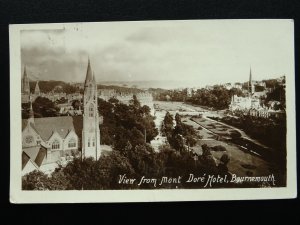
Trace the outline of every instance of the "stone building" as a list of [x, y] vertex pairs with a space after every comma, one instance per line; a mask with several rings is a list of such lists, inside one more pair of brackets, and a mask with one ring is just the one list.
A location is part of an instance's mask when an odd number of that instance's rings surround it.
[[74, 154], [77, 155], [81, 155], [83, 158], [88, 157], [99, 159], [101, 153], [100, 150], [100, 138], [99, 119], [97, 103], [97, 89], [95, 77], [92, 73], [90, 62], [88, 62], [86, 77], [84, 85], [84, 101], [83, 116], [68, 116], [54, 117], [34, 118], [34, 114], [32, 106], [32, 100], [30, 97], [30, 115], [28, 119], [22, 119], [22, 175], [36, 169], [43, 171], [43, 167], [47, 167], [47, 165], [57, 165], [62, 159]]

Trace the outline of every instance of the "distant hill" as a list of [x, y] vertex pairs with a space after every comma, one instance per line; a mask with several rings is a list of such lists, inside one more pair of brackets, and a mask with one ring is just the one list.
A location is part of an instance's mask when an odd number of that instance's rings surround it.
[[[55, 89], [56, 92], [64, 92], [68, 94], [80, 91], [80, 89], [68, 83], [61, 81], [54, 81], [50, 80], [52, 81], [39, 81], [39, 87], [41, 92], [45, 93], [53, 91]], [[30, 81], [30, 87], [31, 93], [33, 93], [36, 85], [36, 81]]]

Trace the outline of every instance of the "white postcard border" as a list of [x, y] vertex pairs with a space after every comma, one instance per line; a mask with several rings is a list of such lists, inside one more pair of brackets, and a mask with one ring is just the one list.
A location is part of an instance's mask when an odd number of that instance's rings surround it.
[[[177, 201], [193, 201], [216, 200], [275, 199], [295, 198], [297, 194], [296, 159], [296, 142], [295, 97], [295, 66], [293, 60], [293, 70], [294, 74], [286, 76], [286, 101], [287, 123], [287, 187], [281, 188], [239, 188], [217, 189], [188, 189], [156, 190], [110, 190], [88, 191], [23, 191], [21, 188], [21, 155], [19, 150], [22, 148], [21, 125], [21, 73], [20, 30], [43, 29], [61, 29], [74, 27], [78, 23], [62, 23], [60, 24], [18, 24], [9, 26], [10, 46], [10, 145], [10, 202], [15, 203], [69, 203], [92, 202], [142, 202]], [[285, 23], [289, 27], [290, 33], [287, 37], [291, 38], [290, 43], [294, 49], [294, 24], [293, 20], [275, 20], [276, 22]], [[234, 20], [236, 22], [240, 21], [242, 23], [245, 21], [251, 22], [251, 20]], [[155, 23], [155, 21], [147, 21], [147, 23]], [[85, 23], [82, 25], [87, 25], [92, 23]], [[260, 20], [264, 22], [269, 20]], [[252, 20], [257, 22], [259, 20]]]

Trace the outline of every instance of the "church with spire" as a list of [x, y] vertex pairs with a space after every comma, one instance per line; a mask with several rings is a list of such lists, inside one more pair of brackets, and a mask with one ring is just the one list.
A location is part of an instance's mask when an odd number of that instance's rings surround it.
[[255, 98], [254, 99], [255, 88], [254, 83], [252, 79], [252, 70], [250, 66], [250, 70], [248, 84], [248, 88], [246, 97], [241, 97], [236, 95], [232, 95], [231, 100], [231, 104], [230, 102], [229, 108], [231, 111], [240, 110], [245, 110], [256, 109], [260, 108], [260, 103], [259, 99]]
[[36, 85], [33, 93], [31, 93], [30, 86], [29, 78], [27, 73], [26, 66], [24, 66], [24, 71], [21, 83], [21, 102], [24, 103], [30, 103], [30, 97], [33, 102], [37, 97], [41, 95], [41, 94], [40, 90], [39, 85], [37, 80]]
[[22, 94], [28, 94], [28, 103], [30, 103], [30, 111], [28, 119], [22, 119], [22, 174], [25, 174], [36, 169], [45, 172], [50, 165], [58, 165], [57, 163], [67, 159], [76, 155], [85, 158], [91, 157], [97, 160], [99, 159], [101, 154], [100, 143], [100, 135], [97, 90], [97, 86], [95, 76], [92, 70], [90, 60], [88, 62], [84, 85], [83, 111], [83, 115], [73, 116], [48, 117], [38, 118], [34, 118], [34, 111], [32, 106], [33, 98], [36, 94], [40, 93], [38, 81], [35, 88], [34, 95], [30, 94], [29, 82], [25, 67], [22, 82]]
[[26, 66], [24, 66], [24, 71], [21, 83], [21, 94], [22, 94], [21, 96], [22, 100], [21, 98], [22, 103], [27, 103], [29, 102], [30, 94], [30, 88], [29, 79], [27, 75]]
[[83, 114], [83, 120], [82, 143], [82, 153], [83, 157], [92, 157], [96, 159], [100, 158], [100, 135], [99, 122], [98, 105], [97, 90], [97, 86], [94, 74], [91, 69], [90, 60], [88, 60], [88, 64], [85, 82], [84, 85], [83, 109], [84, 113]]

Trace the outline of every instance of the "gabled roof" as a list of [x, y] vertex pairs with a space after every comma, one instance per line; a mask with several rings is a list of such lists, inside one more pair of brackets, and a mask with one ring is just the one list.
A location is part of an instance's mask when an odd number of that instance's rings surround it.
[[35, 147], [23, 148], [22, 155], [22, 169], [26, 166], [29, 161], [31, 161], [37, 168], [41, 166], [43, 161], [46, 156], [47, 152], [47, 150], [45, 147], [41, 146], [33, 146]]
[[[53, 117], [35, 118], [34, 123], [35, 124], [30, 124], [33, 129], [39, 134], [44, 141], [50, 140], [49, 139], [55, 131], [61, 136], [59, 137], [65, 138], [71, 130], [74, 130], [78, 137], [80, 138], [82, 133], [83, 125], [83, 120], [82, 116], [64, 116], [60, 117]], [[27, 123], [27, 119], [23, 119], [22, 122], [22, 130], [26, 127]]]
[[41, 147], [42, 146], [36, 146], [32, 147], [24, 148], [22, 149], [24, 153], [26, 153], [27, 156], [31, 159], [33, 160], [31, 161], [35, 161], [36, 158], [38, 154]]
[[26, 165], [30, 159], [30, 158], [23, 150], [22, 155], [22, 171]]
[[43, 161], [47, 154], [47, 150], [43, 147], [42, 146], [39, 150], [39, 151], [34, 161], [38, 166], [39, 167], [40, 167]]

